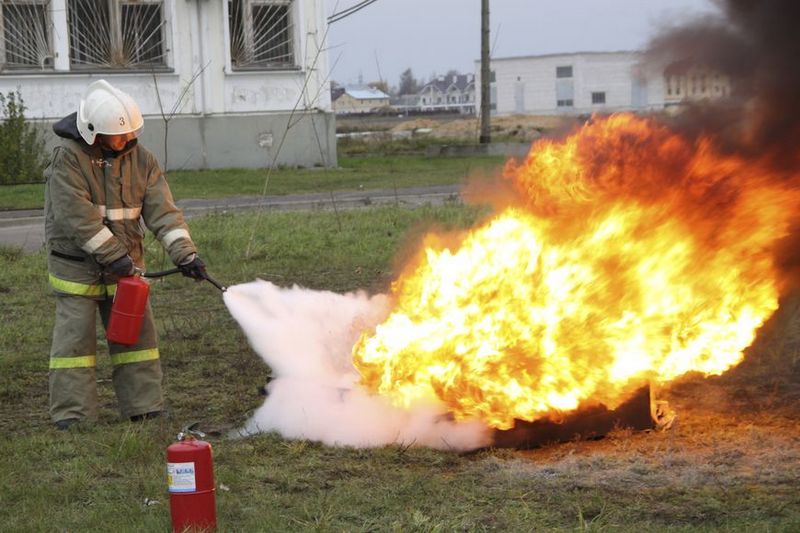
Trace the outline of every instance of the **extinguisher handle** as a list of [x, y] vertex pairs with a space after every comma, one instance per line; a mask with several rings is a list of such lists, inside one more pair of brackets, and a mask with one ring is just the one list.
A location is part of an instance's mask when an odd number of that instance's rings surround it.
[[201, 431], [189, 428], [185, 428], [177, 434], [177, 441], [183, 441], [188, 439], [193, 440], [196, 438], [205, 438], [206, 434]]

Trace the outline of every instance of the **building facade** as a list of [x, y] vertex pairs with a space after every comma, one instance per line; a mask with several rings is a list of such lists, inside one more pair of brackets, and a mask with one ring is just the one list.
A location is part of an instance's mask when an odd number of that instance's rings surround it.
[[382, 91], [378, 89], [370, 87], [344, 87], [334, 93], [333, 107], [336, 114], [357, 114], [374, 113], [386, 108], [390, 105], [390, 96]]
[[[498, 114], [583, 114], [595, 112], [604, 112], [659, 109], [664, 107], [664, 80], [663, 71], [649, 69], [641, 64], [641, 54], [637, 52], [584, 52], [577, 53], [505, 58], [492, 58], [491, 63], [493, 78], [491, 85], [492, 111]], [[477, 79], [480, 84], [480, 63], [476, 62]]]
[[146, 119], [141, 141], [171, 168], [203, 168], [336, 165], [335, 124], [327, 81], [328, 58], [322, 40], [327, 27], [322, 0], [0, 0], [0, 92], [20, 91], [30, 118], [50, 123], [76, 110], [86, 85], [101, 77], [135, 97]]
[[440, 76], [424, 85], [418, 94], [418, 106], [421, 111], [432, 112], [456, 112], [466, 114], [475, 114], [476, 104], [475, 75], [471, 74], [461, 75], [457, 74], [449, 76]]

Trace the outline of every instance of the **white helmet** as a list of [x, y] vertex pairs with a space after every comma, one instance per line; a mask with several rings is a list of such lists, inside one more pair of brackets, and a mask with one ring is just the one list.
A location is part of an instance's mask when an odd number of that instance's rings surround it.
[[83, 139], [90, 145], [94, 144], [96, 134], [115, 135], [125, 134], [134, 132], [137, 137], [143, 128], [143, 119], [139, 108], [135, 101], [127, 94], [114, 87], [106, 81], [101, 79], [90, 84], [80, 102], [77, 115], [77, 128]]

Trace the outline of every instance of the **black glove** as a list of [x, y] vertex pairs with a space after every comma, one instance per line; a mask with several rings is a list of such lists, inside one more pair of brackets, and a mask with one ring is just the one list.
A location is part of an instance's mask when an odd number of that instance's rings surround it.
[[105, 271], [111, 274], [121, 277], [129, 276], [134, 273], [134, 264], [131, 257], [126, 254], [105, 266]]
[[206, 279], [206, 267], [204, 263], [196, 254], [191, 254], [185, 263], [182, 264], [178, 267], [184, 276], [200, 281]]

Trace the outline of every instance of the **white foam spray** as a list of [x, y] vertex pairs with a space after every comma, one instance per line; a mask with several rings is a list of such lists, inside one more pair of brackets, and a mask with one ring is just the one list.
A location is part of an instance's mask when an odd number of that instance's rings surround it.
[[481, 421], [456, 422], [449, 418], [441, 404], [420, 405], [407, 410], [392, 406], [385, 398], [370, 393], [358, 385], [359, 376], [352, 363], [351, 351], [361, 332], [381, 322], [388, 313], [388, 300], [384, 295], [369, 296], [363, 293], [340, 294], [299, 288], [284, 289], [267, 282], [260, 280], [228, 288], [224, 298], [227, 307], [243, 329], [254, 349], [271, 368], [274, 379], [268, 383], [266, 400], [240, 432], [246, 434], [276, 431], [286, 438], [315, 440], [330, 445], [372, 447], [397, 443], [463, 451], [491, 444], [491, 431]]

